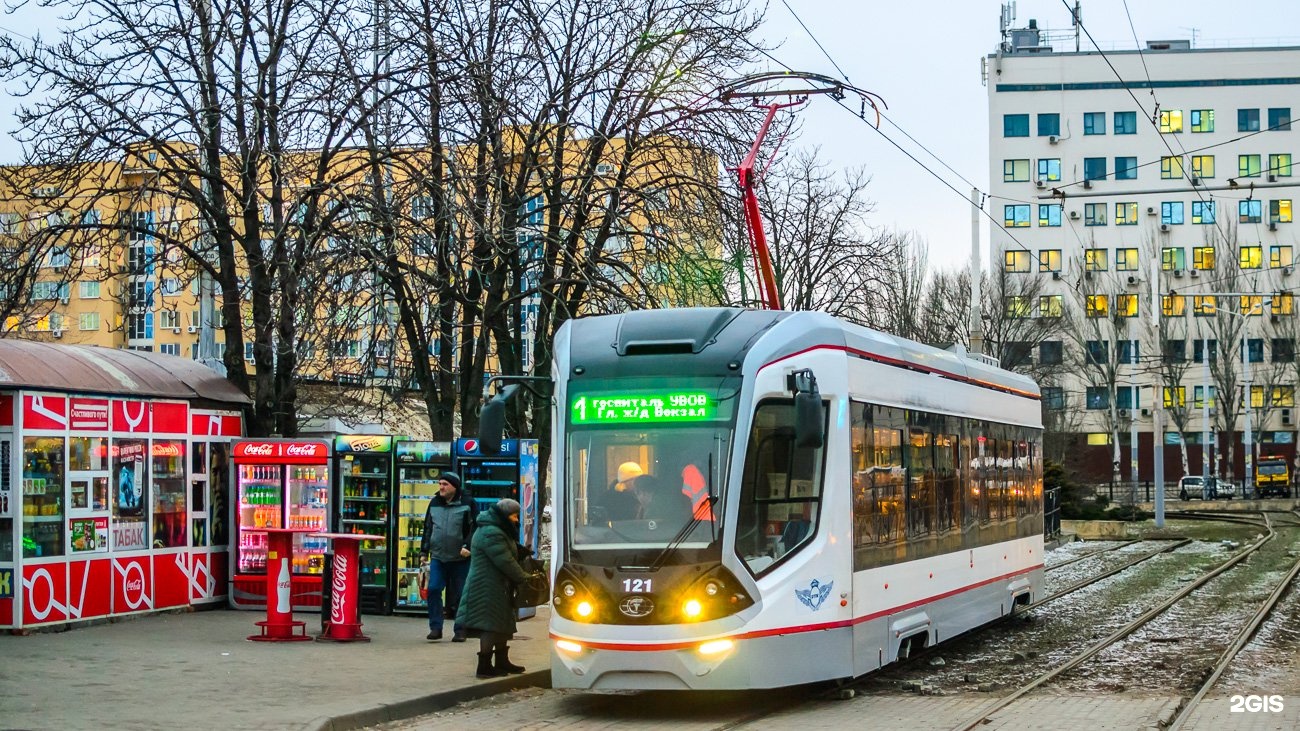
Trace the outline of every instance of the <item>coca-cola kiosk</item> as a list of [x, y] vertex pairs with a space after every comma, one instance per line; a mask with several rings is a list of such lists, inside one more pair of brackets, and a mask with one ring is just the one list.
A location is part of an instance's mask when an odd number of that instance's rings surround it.
[[321, 585], [328, 539], [309, 533], [329, 531], [330, 527], [330, 446], [324, 441], [260, 439], [236, 441], [231, 445], [232, 476], [234, 499], [231, 518], [231, 606], [243, 609], [264, 609], [267, 605], [267, 567], [283, 571], [282, 557], [268, 555], [275, 549], [268, 545], [268, 528], [293, 530], [291, 554], [288, 561], [290, 580], [290, 602], [294, 611], [317, 611], [321, 604]]

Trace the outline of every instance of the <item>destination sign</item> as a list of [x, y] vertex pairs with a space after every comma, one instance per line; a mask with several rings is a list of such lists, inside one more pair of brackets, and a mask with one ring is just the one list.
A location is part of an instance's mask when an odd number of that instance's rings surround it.
[[648, 392], [624, 392], [608, 394], [585, 394], [572, 399], [570, 411], [571, 424], [638, 424], [706, 421], [719, 418], [716, 400], [707, 393], [698, 391], [652, 391]]

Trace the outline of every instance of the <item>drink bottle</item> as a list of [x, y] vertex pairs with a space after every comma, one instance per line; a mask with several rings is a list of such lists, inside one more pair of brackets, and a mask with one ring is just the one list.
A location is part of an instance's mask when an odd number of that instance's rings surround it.
[[280, 559], [280, 565], [279, 574], [277, 578], [277, 593], [276, 597], [277, 607], [277, 611], [283, 613], [289, 613], [291, 606], [290, 602], [291, 586], [291, 579], [289, 570], [288, 559]]

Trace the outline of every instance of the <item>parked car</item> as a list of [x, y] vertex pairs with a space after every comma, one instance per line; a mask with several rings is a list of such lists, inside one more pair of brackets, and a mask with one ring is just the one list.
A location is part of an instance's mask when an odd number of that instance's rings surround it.
[[1226, 481], [1221, 481], [1214, 477], [1205, 478], [1201, 476], [1188, 475], [1179, 479], [1179, 496], [1180, 500], [1199, 499], [1207, 500], [1220, 499], [1231, 499], [1238, 494], [1238, 489], [1233, 483]]

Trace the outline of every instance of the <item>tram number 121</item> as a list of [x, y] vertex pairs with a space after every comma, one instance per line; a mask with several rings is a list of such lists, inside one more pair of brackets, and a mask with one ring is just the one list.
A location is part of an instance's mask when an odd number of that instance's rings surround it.
[[629, 578], [623, 580], [624, 593], [652, 593], [652, 579], [633, 579]]

